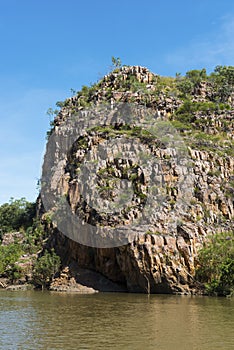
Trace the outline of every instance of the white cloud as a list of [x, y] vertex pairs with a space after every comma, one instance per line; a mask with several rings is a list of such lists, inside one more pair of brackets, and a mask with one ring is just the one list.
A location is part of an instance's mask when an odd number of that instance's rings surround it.
[[220, 23], [212, 33], [208, 33], [198, 40], [194, 40], [189, 44], [185, 47], [180, 47], [177, 51], [169, 53], [166, 57], [166, 61], [167, 63], [176, 67], [177, 71], [180, 69], [184, 70], [185, 69], [189, 70], [189, 69], [206, 67], [208, 70], [212, 70], [217, 65], [233, 65], [234, 59], [234, 16], [229, 15], [222, 18]]

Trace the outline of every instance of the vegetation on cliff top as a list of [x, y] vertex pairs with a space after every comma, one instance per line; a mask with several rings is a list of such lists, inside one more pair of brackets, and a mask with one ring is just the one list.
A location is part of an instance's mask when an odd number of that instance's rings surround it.
[[[75, 114], [82, 110], [98, 103], [103, 103], [115, 101], [143, 104], [147, 107], [155, 109], [161, 108], [170, 101], [174, 104], [167, 113], [168, 118], [172, 124], [183, 136], [185, 141], [193, 147], [199, 149], [215, 152], [221, 156], [229, 155], [234, 157], [234, 141], [230, 134], [229, 126], [232, 122], [232, 118], [226, 118], [232, 111], [234, 100], [234, 66], [217, 66], [211, 74], [207, 74], [206, 69], [195, 70], [190, 70], [183, 76], [177, 72], [175, 77], [167, 77], [151, 74], [150, 82], [141, 81], [135, 72], [125, 74], [131, 67], [123, 65], [120, 59], [112, 57], [112, 72], [96, 83], [89, 86], [83, 86], [81, 90], [74, 95], [72, 99], [69, 98], [64, 101], [58, 101], [56, 105], [60, 110], [47, 110], [50, 116], [58, 116], [51, 123], [51, 130], [47, 131], [49, 137], [61, 113], [68, 111]], [[115, 93], [119, 93], [121, 97], [116, 100]]]
[[230, 109], [229, 99], [234, 91], [234, 66], [218, 66], [208, 75], [205, 68], [198, 70], [194, 69], [189, 71], [183, 76], [177, 72], [175, 77], [168, 77], [152, 74], [151, 81], [152, 89], [150, 89], [147, 82], [143, 82], [139, 80], [136, 74], [131, 74], [124, 77], [124, 69], [130, 67], [122, 64], [119, 58], [112, 57], [112, 72], [99, 81], [89, 86], [84, 85], [81, 90], [77, 92], [73, 89], [71, 89], [77, 99], [77, 105], [71, 104], [71, 99], [69, 98], [64, 101], [58, 101], [56, 105], [58, 109], [49, 108], [47, 114], [51, 117], [55, 116], [60, 112], [59, 109], [68, 108], [75, 113], [79, 109], [88, 107], [96, 101], [95, 96], [102, 91], [105, 101], [110, 101], [114, 92], [138, 92], [141, 96], [139, 103], [151, 104], [158, 99], [159, 95], [163, 93], [166, 97], [180, 98], [186, 105], [193, 100], [193, 96], [199, 93], [199, 89], [206, 87], [205, 104], [195, 108], [186, 112], [194, 112], [198, 110], [204, 111], [221, 110]]

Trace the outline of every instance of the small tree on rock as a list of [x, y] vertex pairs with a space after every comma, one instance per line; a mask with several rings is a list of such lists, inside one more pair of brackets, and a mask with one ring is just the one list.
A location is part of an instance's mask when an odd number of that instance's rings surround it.
[[44, 255], [39, 258], [36, 262], [34, 266], [33, 277], [34, 282], [38, 285], [42, 287], [42, 289], [48, 286], [52, 281], [54, 276], [58, 271], [60, 267], [61, 263], [60, 257], [54, 252], [54, 249], [52, 249], [51, 252], [45, 251]]

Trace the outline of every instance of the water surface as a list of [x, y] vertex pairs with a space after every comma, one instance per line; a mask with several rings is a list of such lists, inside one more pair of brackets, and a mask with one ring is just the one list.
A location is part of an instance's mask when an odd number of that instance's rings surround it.
[[150, 296], [138, 294], [98, 294], [90, 295], [68, 294], [29, 291], [23, 292], [0, 291], [0, 350], [23, 349], [83, 349], [104, 349], [183, 350], [234, 350], [234, 299], [202, 297], [155, 295]]

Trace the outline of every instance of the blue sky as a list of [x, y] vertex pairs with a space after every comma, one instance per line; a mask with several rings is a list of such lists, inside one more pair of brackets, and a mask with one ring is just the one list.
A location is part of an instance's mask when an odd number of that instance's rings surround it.
[[111, 56], [120, 57], [124, 64], [146, 66], [155, 73], [174, 76], [176, 72], [184, 73], [191, 69], [206, 67], [209, 72], [217, 65], [234, 65], [234, 0], [172, 0], [168, 1], [150, 0], [141, 1], [135, 0], [120, 0], [115, 2], [104, 0], [81, 1], [77, 0], [0, 0], [0, 141], [0, 203], [8, 201], [10, 197], [18, 198], [25, 197], [30, 201], [35, 200], [37, 195], [36, 184], [40, 174], [46, 140], [45, 136], [49, 126], [49, 119], [46, 112], [49, 107], [54, 108], [56, 101], [63, 100], [71, 95], [71, 88], [77, 90], [82, 86], [95, 82], [110, 70]]

